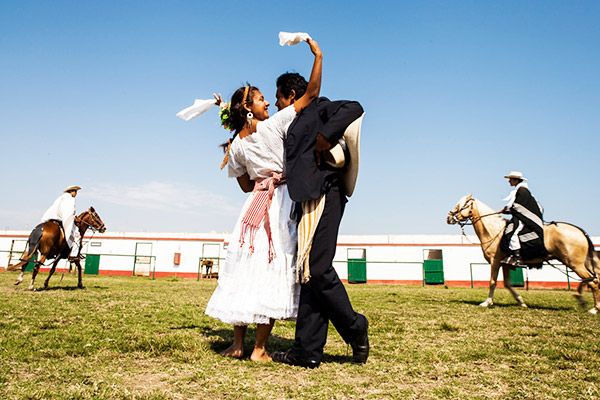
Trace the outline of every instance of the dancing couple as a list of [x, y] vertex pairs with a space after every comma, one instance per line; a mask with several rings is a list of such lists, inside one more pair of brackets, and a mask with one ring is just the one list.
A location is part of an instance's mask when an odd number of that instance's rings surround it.
[[[366, 317], [354, 311], [345, 289], [332, 264], [336, 249], [338, 230], [347, 200], [342, 168], [336, 168], [325, 162], [331, 158], [330, 150], [343, 136], [349, 125], [363, 114], [362, 106], [356, 101], [332, 101], [319, 96], [322, 70], [322, 53], [316, 41], [306, 38], [315, 59], [309, 81], [295, 73], [285, 73], [277, 79], [276, 106], [279, 111], [269, 118], [269, 103], [257, 87], [249, 85], [236, 89], [229, 104], [224, 103], [219, 95], [214, 98], [221, 107], [221, 123], [233, 132], [233, 137], [223, 145], [225, 157], [222, 167], [227, 166], [229, 177], [236, 178], [241, 189], [250, 194], [243, 207], [234, 229], [224, 264], [219, 272], [218, 285], [206, 308], [206, 314], [234, 326], [234, 343], [220, 354], [241, 359], [244, 355], [244, 340], [248, 324], [257, 324], [255, 345], [250, 359], [254, 361], [271, 361], [311, 368], [318, 367], [322, 359], [330, 320], [343, 339], [353, 350], [352, 363], [366, 363], [369, 353], [368, 322]], [[286, 352], [267, 353], [265, 346], [275, 320], [296, 320], [295, 344]]]

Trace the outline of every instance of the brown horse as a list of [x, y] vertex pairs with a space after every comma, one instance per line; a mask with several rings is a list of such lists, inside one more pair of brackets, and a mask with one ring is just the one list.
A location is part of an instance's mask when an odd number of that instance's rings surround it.
[[[581, 293], [586, 283], [592, 291], [595, 305], [588, 312], [596, 314], [600, 311], [600, 294], [599, 289], [600, 259], [594, 250], [593, 244], [585, 232], [579, 228], [567, 223], [551, 223], [544, 226], [544, 243], [549, 255], [544, 259], [547, 260], [556, 259], [576, 273], [582, 279], [575, 296], [581, 306], [586, 306]], [[476, 234], [479, 238], [484, 256], [491, 266], [491, 274], [488, 298], [479, 305], [486, 307], [493, 304], [493, 298], [500, 266], [500, 262], [505, 256], [499, 246], [506, 224], [506, 220], [484, 203], [468, 195], [461, 198], [453, 210], [448, 213], [447, 224], [464, 224], [471, 220]], [[510, 269], [503, 267], [504, 285], [522, 307], [527, 307], [522, 298], [511, 286], [509, 276]], [[525, 260], [525, 264], [536, 264], [545, 260]]]
[[211, 278], [214, 261], [211, 259], [201, 259], [200, 269], [203, 265], [206, 269], [206, 276], [207, 278]]
[[[78, 288], [83, 288], [82, 279], [82, 270], [79, 253], [76, 257], [71, 257], [63, 251], [65, 240], [63, 230], [56, 222], [48, 221], [43, 224], [42, 236], [38, 243], [32, 249], [30, 245], [26, 254], [24, 253], [20, 263], [8, 266], [6, 271], [13, 271], [21, 269], [21, 274], [14, 283], [16, 285], [20, 284], [23, 280], [24, 273], [28, 263], [32, 261], [38, 249], [40, 253], [40, 258], [36, 263], [33, 270], [31, 283], [29, 289], [34, 291], [34, 282], [41, 266], [47, 260], [54, 259], [48, 276], [44, 284], [44, 289], [48, 289], [48, 284], [51, 277], [55, 271], [57, 265], [60, 260], [68, 257], [68, 260], [76, 265], [78, 269]], [[75, 225], [79, 229], [80, 237], [79, 249], [81, 250], [81, 243], [84, 235], [88, 228], [104, 233], [106, 229], [104, 224], [94, 208], [90, 208], [75, 218]]]

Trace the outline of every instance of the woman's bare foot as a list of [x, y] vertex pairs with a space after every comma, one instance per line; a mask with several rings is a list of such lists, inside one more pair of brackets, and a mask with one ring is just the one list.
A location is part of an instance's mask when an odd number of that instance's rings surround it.
[[265, 348], [257, 348], [255, 347], [251, 356], [250, 355], [250, 360], [253, 361], [260, 362], [264, 362], [271, 361], [272, 360], [270, 355], [266, 352]]
[[242, 345], [242, 347], [238, 347], [238, 346], [233, 345], [221, 352], [219, 353], [223, 356], [236, 358], [241, 359], [243, 356], [244, 350]]

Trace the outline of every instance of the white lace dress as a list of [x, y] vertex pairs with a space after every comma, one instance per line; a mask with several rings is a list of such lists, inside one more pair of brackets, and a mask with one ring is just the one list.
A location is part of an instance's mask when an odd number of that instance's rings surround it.
[[[255, 250], [251, 254], [248, 237], [244, 245], [240, 246], [241, 221], [256, 194], [251, 193], [244, 204], [230, 240], [225, 260], [219, 271], [218, 285], [207, 305], [206, 314], [232, 325], [268, 324], [270, 319], [293, 320], [297, 317], [300, 288], [295, 282], [295, 266], [297, 250], [297, 223], [290, 219], [293, 203], [289, 196], [287, 187], [284, 183], [275, 189], [269, 213], [272, 239], [276, 256], [270, 264], [268, 258], [269, 245], [266, 232], [262, 224], [258, 230], [254, 239]], [[230, 177], [238, 177], [247, 172], [252, 180], [271, 177], [271, 172], [282, 173], [284, 169], [283, 136], [296, 115], [294, 107], [290, 106], [264, 121], [258, 123], [256, 132], [242, 139], [236, 137], [232, 143], [229, 155], [228, 168]]]

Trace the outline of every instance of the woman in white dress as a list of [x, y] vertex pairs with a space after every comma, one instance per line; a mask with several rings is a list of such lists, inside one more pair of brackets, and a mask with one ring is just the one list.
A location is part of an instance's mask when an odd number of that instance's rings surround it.
[[[232, 96], [229, 112], [231, 126], [235, 132], [233, 138], [225, 144], [229, 177], [235, 177], [243, 191], [251, 193], [246, 201], [235, 226], [224, 264], [219, 272], [218, 285], [206, 308], [206, 314], [234, 326], [234, 343], [220, 354], [241, 359], [244, 354], [244, 340], [248, 324], [257, 324], [255, 347], [250, 357], [251, 361], [268, 361], [272, 359], [264, 349], [275, 320], [295, 320], [298, 310], [299, 286], [296, 282], [295, 270], [297, 247], [297, 223], [292, 217], [293, 202], [290, 198], [285, 184], [283, 139], [290, 124], [299, 112], [319, 96], [321, 82], [322, 54], [315, 40], [306, 39], [315, 58], [310, 78], [305, 94], [291, 105], [269, 118], [268, 109], [269, 104], [259, 90], [252, 86], [240, 87]], [[220, 94], [216, 99], [221, 104]]]

